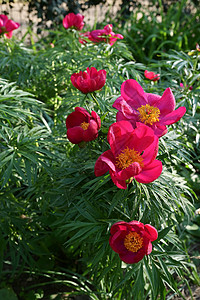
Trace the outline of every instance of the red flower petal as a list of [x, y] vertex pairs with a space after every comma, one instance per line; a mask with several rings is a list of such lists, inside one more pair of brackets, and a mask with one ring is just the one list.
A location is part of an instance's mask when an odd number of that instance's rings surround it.
[[143, 151], [153, 143], [154, 139], [154, 133], [152, 129], [144, 124], [139, 122], [137, 123], [136, 124], [137, 128], [133, 131], [131, 139], [129, 141], [129, 145], [128, 143], [129, 148], [134, 149], [140, 153]]
[[153, 241], [157, 239], [158, 238], [158, 234], [157, 230], [153, 226], [149, 224], [145, 224], [144, 227], [145, 237], [146, 237], [151, 241]]
[[70, 142], [74, 144], [78, 144], [83, 141], [83, 135], [84, 131], [81, 127], [77, 126], [78, 127], [73, 127], [68, 129], [67, 132], [67, 136]]
[[[123, 221], [120, 221], [115, 223], [111, 226], [110, 232], [112, 236], [113, 235], [116, 234], [114, 233], [120, 230], [121, 231], [128, 231], [128, 225], [129, 223]], [[137, 222], [139, 221], [134, 221]]]
[[162, 97], [156, 94], [148, 93], [146, 93], [147, 101], [150, 106], [154, 106], [157, 107], [158, 103], [161, 98]]
[[155, 160], [156, 157], [158, 153], [158, 149], [159, 143], [158, 137], [154, 136], [154, 140], [152, 144], [144, 150], [144, 153], [142, 155], [144, 165], [148, 165], [149, 164], [154, 160]]
[[111, 150], [107, 150], [102, 154], [100, 155], [95, 164], [94, 170], [95, 174], [95, 176], [101, 176], [105, 174], [110, 169], [114, 171], [115, 171], [115, 163], [114, 165], [115, 159], [113, 155]]
[[130, 139], [130, 133], [134, 132], [133, 131], [133, 128], [130, 122], [126, 121], [122, 121], [114, 123], [110, 126], [108, 133], [108, 141], [110, 145], [112, 152], [114, 154], [115, 158], [127, 144], [129, 139]]
[[97, 138], [98, 134], [98, 128], [99, 130], [97, 122], [94, 120], [90, 120], [88, 129], [84, 131], [83, 136], [83, 140], [87, 142], [90, 141], [91, 141]]
[[159, 124], [162, 125], [168, 125], [173, 124], [180, 120], [182, 117], [186, 112], [186, 108], [184, 107], [179, 107], [179, 108], [175, 110], [161, 119], [160, 118]]
[[172, 112], [175, 108], [175, 99], [173, 94], [170, 88], [167, 88], [164, 92], [162, 96], [157, 104], [158, 109], [159, 107], [160, 112], [160, 116], [164, 116]]
[[66, 125], [67, 129], [77, 126], [81, 126], [79, 125], [84, 122], [88, 122], [88, 120], [86, 116], [81, 112], [77, 111], [75, 111], [68, 115], [68, 117], [66, 119]]
[[157, 179], [160, 175], [162, 171], [162, 162], [158, 160], [154, 160], [152, 163], [144, 167], [142, 171], [139, 175], [135, 176], [135, 178], [138, 182], [143, 183], [149, 183]]
[[164, 125], [160, 125], [160, 123], [155, 125], [154, 123], [154, 126], [152, 126], [153, 129], [155, 134], [158, 138], [166, 134], [168, 130], [166, 126]]
[[136, 263], [143, 259], [143, 258], [146, 254], [145, 250], [143, 249], [145, 248], [141, 248], [138, 252], [134, 253], [130, 251], [128, 251], [124, 253], [120, 253], [119, 256], [121, 260], [128, 264], [131, 264]]
[[116, 174], [116, 177], [120, 180], [125, 180], [125, 181], [132, 177], [134, 177], [139, 174], [142, 170], [142, 169], [139, 163], [138, 162], [134, 162], [125, 169], [122, 170]]
[[118, 177], [117, 179], [116, 172], [114, 172], [110, 169], [109, 171], [111, 178], [113, 182], [118, 188], [123, 189], [127, 189], [127, 185], [125, 180], [120, 180]]
[[121, 230], [118, 231], [109, 238], [109, 243], [113, 251], [117, 252], [118, 253], [126, 253], [127, 251], [127, 250], [124, 245], [124, 239], [127, 234], [127, 231], [119, 231]]
[[12, 31], [16, 29], [20, 26], [20, 24], [15, 22], [11, 20], [9, 20], [6, 22], [6, 26], [4, 27], [6, 27], [6, 31], [10, 32], [11, 31]]
[[122, 83], [121, 90], [121, 96], [125, 99], [123, 100], [127, 100], [131, 99], [131, 101], [132, 107], [134, 107], [136, 109], [142, 105], [148, 104], [147, 103], [146, 94], [140, 85], [136, 80], [130, 79]]

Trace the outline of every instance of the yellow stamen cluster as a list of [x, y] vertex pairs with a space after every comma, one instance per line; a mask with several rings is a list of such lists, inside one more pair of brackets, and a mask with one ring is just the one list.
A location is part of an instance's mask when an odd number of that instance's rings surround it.
[[148, 104], [144, 105], [141, 106], [141, 107], [137, 109], [139, 111], [139, 115], [140, 121], [146, 124], [148, 124], [152, 125], [154, 123], [159, 121], [160, 110], [157, 107], [151, 106]]
[[138, 152], [133, 149], [129, 149], [127, 146], [116, 158], [116, 166], [120, 169], [124, 169], [126, 168], [130, 165], [135, 162], [138, 162], [142, 168], [143, 166], [143, 162], [142, 164], [143, 159]]
[[125, 237], [124, 241], [124, 245], [126, 248], [128, 250], [135, 253], [136, 252], [143, 247], [143, 238], [136, 232], [131, 232]]
[[80, 125], [83, 130], [87, 130], [89, 126], [89, 123], [85, 122], [82, 122]]

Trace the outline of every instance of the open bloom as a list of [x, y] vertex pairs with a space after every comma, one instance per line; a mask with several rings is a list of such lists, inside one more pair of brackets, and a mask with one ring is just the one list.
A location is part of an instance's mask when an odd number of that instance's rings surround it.
[[8, 37], [6, 38], [11, 38], [12, 36], [12, 31], [18, 28], [20, 25], [19, 23], [12, 21], [14, 20], [7, 19], [9, 18], [5, 15], [0, 15], [0, 35], [3, 34], [4, 34]]
[[160, 76], [159, 78], [160, 74], [157, 74], [153, 72], [145, 70], [144, 75], [147, 79], [154, 81], [158, 81], [160, 78]]
[[96, 176], [101, 176], [109, 171], [112, 180], [116, 186], [122, 189], [126, 189], [128, 184], [135, 178], [139, 183], [150, 183], [159, 177], [162, 171], [162, 165], [161, 161], [155, 159], [158, 152], [158, 138], [154, 134], [153, 130], [147, 126], [141, 123], [136, 124], [138, 127], [134, 130], [130, 122], [126, 121], [119, 121], [111, 125], [108, 132], [108, 140], [111, 149], [104, 152], [96, 161], [94, 170]]
[[86, 71], [80, 71], [79, 73], [75, 73], [71, 75], [71, 81], [74, 86], [75, 87], [83, 93], [85, 94], [88, 93], [98, 90], [99, 90], [105, 85], [106, 77], [106, 72], [105, 70], [101, 70], [97, 71], [97, 69], [93, 67], [90, 68], [92, 69], [89, 68], [88, 67]]
[[63, 24], [64, 28], [68, 29], [69, 28], [74, 28], [78, 30], [82, 30], [82, 29], [84, 25], [84, 21], [83, 23], [84, 16], [80, 14], [68, 13], [70, 14], [67, 14], [63, 20]]
[[111, 235], [109, 241], [111, 248], [117, 253], [118, 253], [121, 260], [128, 264], [136, 263], [143, 259], [144, 255], [149, 255], [152, 251], [152, 241], [156, 240], [158, 236], [157, 230], [152, 226], [148, 224], [144, 225], [144, 224], [138, 221], [132, 221], [128, 223], [121, 221], [113, 224], [110, 231]]
[[175, 110], [175, 99], [173, 94], [170, 88], [167, 88], [164, 92], [162, 96], [156, 95], [158, 94], [145, 93], [139, 83], [136, 80], [130, 79], [122, 83], [121, 90], [121, 96], [114, 101], [113, 107], [117, 109], [118, 111], [116, 118], [117, 121], [126, 120], [132, 123], [133, 127], [136, 128], [136, 122], [140, 122], [145, 124], [153, 129], [155, 134], [160, 137], [167, 133], [167, 129], [166, 125], [169, 125], [177, 122], [184, 115], [186, 111], [186, 107], [180, 107]]
[[108, 43], [111, 45], [113, 45], [117, 40], [118, 39], [123, 39], [123, 37], [121, 34], [117, 34], [112, 31], [113, 24], [109, 24], [105, 26], [104, 29], [100, 29], [94, 30], [88, 33], [86, 33], [86, 37], [90, 40], [95, 43], [103, 42]]
[[100, 118], [96, 112], [92, 111], [90, 115], [84, 108], [80, 107], [76, 107], [74, 112], [68, 115], [67, 119], [66, 117], [67, 136], [70, 142], [74, 144], [78, 144], [84, 141], [86, 142], [91, 141], [97, 138], [98, 134], [98, 130], [99, 130], [101, 126], [101, 122]]

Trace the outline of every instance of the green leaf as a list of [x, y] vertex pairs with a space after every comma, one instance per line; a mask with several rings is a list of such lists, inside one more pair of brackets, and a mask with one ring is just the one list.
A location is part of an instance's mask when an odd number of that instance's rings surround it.
[[16, 295], [13, 291], [12, 289], [8, 288], [3, 288], [5, 289], [1, 289], [0, 292], [0, 299], [5, 300], [18, 300], [17, 296]]

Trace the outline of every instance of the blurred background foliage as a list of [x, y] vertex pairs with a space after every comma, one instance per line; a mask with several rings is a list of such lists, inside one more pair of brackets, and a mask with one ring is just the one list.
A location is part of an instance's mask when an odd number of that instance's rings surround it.
[[[124, 40], [118, 41], [111, 47], [106, 44], [80, 44], [78, 40], [79, 34], [73, 30], [66, 31], [60, 22], [67, 11], [60, 11], [61, 1], [30, 1], [30, 9], [36, 9], [37, 13], [42, 13], [42, 21], [53, 20], [51, 28], [45, 31], [45, 38], [38, 35], [36, 40], [31, 27], [18, 39], [13, 32], [13, 39], [0, 39], [0, 175], [0, 237], [0, 298], [29, 300], [44, 299], [78, 299], [79, 294], [82, 299], [172, 299], [176, 294], [183, 298], [186, 288], [188, 297], [193, 298], [191, 286], [199, 284], [199, 247], [200, 227], [199, 214], [194, 211], [199, 208], [200, 180], [198, 175], [200, 166], [199, 133], [200, 108], [199, 104], [200, 88], [200, 53], [195, 46], [199, 43], [200, 29], [198, 25], [200, 12], [197, 1], [148, 1], [148, 9], [144, 9], [139, 1], [121, 1], [121, 11], [113, 19], [107, 14], [103, 23], [96, 22], [96, 28], [102, 28], [108, 22], [114, 24], [114, 32], [124, 34]], [[94, 165], [97, 158], [102, 152], [108, 149], [108, 144], [106, 139], [109, 126], [115, 121], [116, 112], [112, 107], [114, 100], [119, 96], [122, 82], [131, 78], [136, 79], [146, 92], [162, 95], [163, 91], [170, 86], [175, 96], [177, 106], [186, 106], [188, 112], [179, 122], [169, 127], [169, 133], [161, 138], [158, 157], [162, 162], [164, 167], [162, 175], [153, 183], [146, 185], [134, 181], [127, 190], [119, 190], [112, 182], [109, 175], [96, 178], [94, 174]], [[158, 229], [159, 235], [158, 240], [154, 242], [152, 254], [135, 265], [124, 265], [110, 248], [108, 243], [110, 226], [115, 222], [121, 220], [128, 222], [134, 219], [151, 224]], [[89, 143], [84, 149], [72, 144], [66, 139], [65, 118], [77, 106], [82, 106], [90, 111], [94, 110], [101, 116], [102, 124], [98, 139]], [[101, 91], [92, 95], [83, 95], [71, 85], [70, 75], [91, 66], [108, 71], [106, 84]], [[160, 82], [152, 82], [144, 78], [144, 69], [160, 73]], [[84, 8], [78, 1], [65, 1], [69, 11], [77, 12]], [[96, 5], [103, 1], [86, 1], [83, 5]], [[55, 19], [55, 10], [59, 21]], [[88, 24], [86, 29], [93, 29]]]

